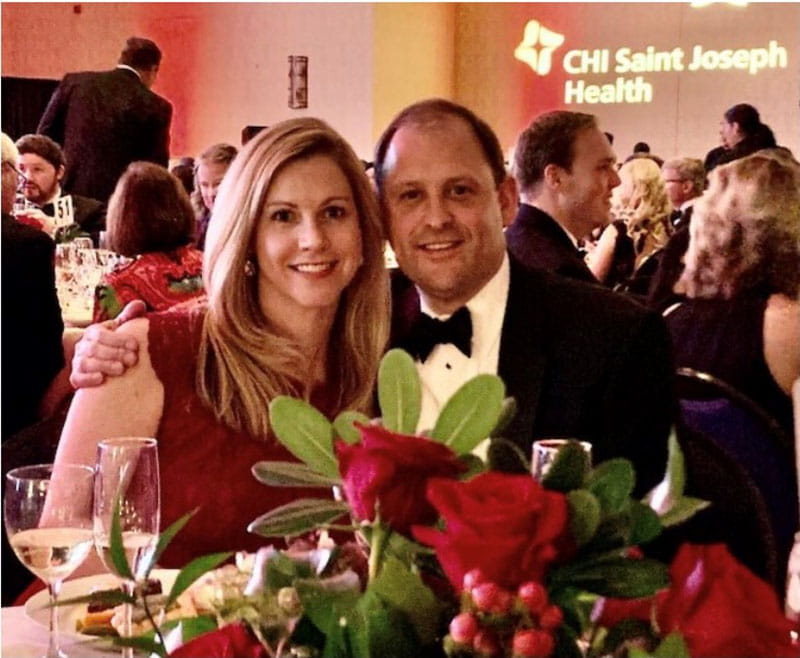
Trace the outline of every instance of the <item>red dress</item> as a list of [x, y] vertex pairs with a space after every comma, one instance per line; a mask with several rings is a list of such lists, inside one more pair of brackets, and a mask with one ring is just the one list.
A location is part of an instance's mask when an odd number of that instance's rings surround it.
[[195, 392], [195, 372], [203, 313], [190, 308], [149, 315], [149, 352], [154, 369], [164, 388], [164, 409], [157, 433], [161, 481], [161, 530], [198, 505], [199, 510], [172, 542], [159, 562], [162, 567], [176, 568], [199, 556], [218, 551], [237, 550], [253, 551], [272, 540], [247, 533], [247, 525], [268, 510], [302, 497], [328, 497], [331, 493], [324, 489], [275, 488], [266, 486], [255, 479], [250, 469], [260, 460], [297, 460], [276, 441], [256, 439], [243, 432], [234, 431], [217, 421]]
[[145, 302], [148, 311], [162, 311], [203, 294], [202, 269], [203, 252], [188, 244], [171, 252], [151, 252], [143, 254], [131, 263], [123, 266], [103, 278], [95, 291], [93, 323], [104, 321], [116, 317], [127, 303], [134, 300], [141, 300]]

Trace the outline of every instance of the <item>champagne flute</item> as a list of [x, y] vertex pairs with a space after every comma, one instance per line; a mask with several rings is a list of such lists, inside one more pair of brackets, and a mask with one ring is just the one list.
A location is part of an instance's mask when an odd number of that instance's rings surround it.
[[92, 517], [93, 469], [86, 465], [60, 464], [43, 464], [17, 468], [7, 473], [4, 507], [5, 525], [11, 547], [24, 565], [47, 585], [50, 597], [49, 645], [45, 658], [65, 658], [65, 654], [59, 649], [57, 601], [62, 582], [87, 558], [92, 546]]
[[[136, 592], [136, 587], [143, 579], [157, 544], [160, 520], [160, 487], [157, 443], [155, 439], [131, 437], [104, 440], [98, 443], [96, 465], [94, 507], [94, 539], [97, 552], [108, 570], [121, 579], [124, 591], [132, 596]], [[124, 551], [133, 579], [129, 578], [118, 570], [111, 556], [110, 545], [112, 521], [115, 509], [119, 509], [119, 520]], [[131, 627], [132, 606], [126, 603], [121, 635], [128, 638], [132, 634]], [[131, 648], [124, 648], [122, 655], [127, 658], [134, 656]]]

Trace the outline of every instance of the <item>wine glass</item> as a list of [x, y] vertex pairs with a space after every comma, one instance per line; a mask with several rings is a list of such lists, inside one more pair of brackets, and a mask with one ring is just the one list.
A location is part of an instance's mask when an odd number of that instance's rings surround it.
[[24, 565], [47, 585], [50, 597], [49, 645], [46, 658], [64, 658], [65, 654], [59, 649], [57, 601], [62, 582], [87, 558], [92, 546], [92, 521], [93, 469], [86, 465], [60, 464], [43, 464], [17, 468], [7, 473], [4, 507], [5, 525], [11, 547]]
[[[124, 591], [133, 596], [137, 585], [143, 580], [157, 543], [160, 523], [160, 488], [157, 443], [155, 439], [131, 437], [104, 440], [98, 443], [96, 463], [94, 506], [94, 540], [97, 551], [106, 568], [121, 580]], [[123, 549], [133, 578], [129, 578], [117, 568], [111, 555], [110, 544], [114, 509], [118, 509]], [[131, 605], [126, 605], [121, 635], [128, 638], [131, 634]], [[124, 648], [122, 654], [125, 658], [134, 656], [131, 648]]]

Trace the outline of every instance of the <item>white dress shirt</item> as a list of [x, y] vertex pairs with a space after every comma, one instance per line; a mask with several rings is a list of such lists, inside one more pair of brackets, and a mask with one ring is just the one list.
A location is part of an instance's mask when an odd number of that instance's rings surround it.
[[[498, 271], [492, 278], [466, 305], [470, 312], [473, 330], [472, 341], [472, 356], [468, 357], [452, 344], [437, 344], [424, 363], [417, 360], [416, 365], [422, 388], [422, 407], [418, 431], [432, 429], [441, 410], [456, 390], [467, 381], [478, 374], [497, 374], [501, 334], [510, 282], [510, 267], [507, 253]], [[420, 291], [421, 312], [440, 320], [446, 320], [449, 316], [436, 315], [429, 307]]]

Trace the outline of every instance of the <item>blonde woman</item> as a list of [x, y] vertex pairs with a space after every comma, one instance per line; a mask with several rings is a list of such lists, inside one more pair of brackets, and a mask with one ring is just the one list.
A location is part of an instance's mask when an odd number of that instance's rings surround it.
[[276, 395], [285, 394], [306, 398], [331, 417], [346, 407], [370, 412], [373, 382], [388, 334], [388, 286], [382, 258], [382, 238], [376, 202], [359, 160], [344, 140], [321, 120], [308, 118], [285, 121], [256, 136], [235, 159], [216, 199], [204, 256], [204, 279], [208, 304], [131, 321], [118, 328], [140, 343], [138, 363], [119, 377], [109, 378], [101, 387], [82, 389], [75, 396], [59, 445], [57, 461], [93, 463], [97, 441], [110, 436], [154, 436], [158, 439], [162, 484], [162, 522], [164, 526], [199, 504], [200, 510], [163, 557], [163, 566], [176, 566], [207, 552], [234, 549], [253, 550], [264, 541], [246, 533], [246, 525], [266, 510], [299, 496], [297, 489], [265, 489], [249, 472], [255, 461], [291, 458], [269, 434], [268, 404]]
[[673, 338], [677, 366], [691, 367], [715, 375], [755, 400], [779, 421], [790, 436], [793, 431], [790, 394], [793, 383], [800, 375], [800, 164], [776, 150], [765, 150], [714, 169], [709, 178], [709, 189], [695, 204], [684, 272], [678, 284], [686, 291], [687, 301], [668, 311], [666, 319]]
[[606, 282], [611, 275], [619, 279], [629, 278], [622, 286], [624, 290], [639, 295], [646, 294], [650, 280], [657, 266], [657, 258], [651, 258], [662, 250], [673, 230], [669, 218], [672, 210], [658, 165], [650, 158], [638, 157], [627, 161], [619, 170], [621, 185], [615, 189], [613, 213], [616, 220], [605, 229], [596, 246], [587, 258], [587, 263], [599, 281]]

